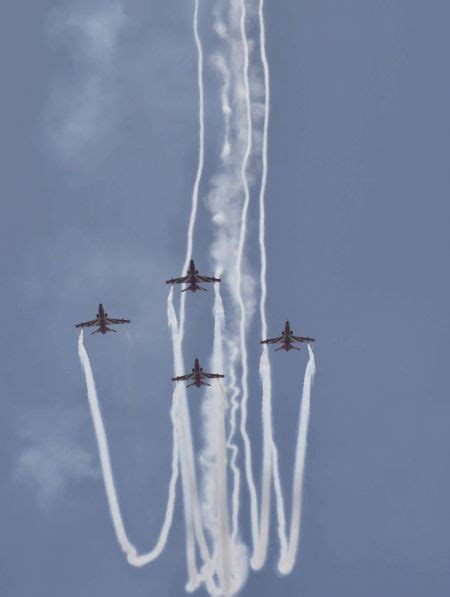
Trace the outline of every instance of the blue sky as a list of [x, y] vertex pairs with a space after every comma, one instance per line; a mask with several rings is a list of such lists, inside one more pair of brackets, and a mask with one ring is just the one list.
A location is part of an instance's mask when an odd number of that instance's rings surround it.
[[[76, 350], [75, 322], [91, 318], [100, 299], [113, 316], [131, 318], [133, 325], [115, 336], [87, 338], [111, 446], [113, 464], [128, 532], [143, 551], [155, 543], [163, 515], [170, 470], [170, 376], [174, 373], [165, 318], [166, 278], [178, 273], [184, 258], [186, 229], [197, 160], [197, 93], [191, 3], [135, 1], [131, 6], [107, 0], [101, 2], [15, 3], [5, 8], [0, 35], [2, 71], [2, 198], [3, 344], [1, 385], [4, 405], [1, 496], [4, 510], [0, 586], [7, 597], [63, 594], [67, 596], [182, 595], [186, 577], [181, 499], [166, 550], [157, 562], [139, 571], [128, 566], [115, 541], [101, 481], [97, 452]], [[446, 364], [449, 343], [448, 220], [449, 169], [448, 164], [450, 85], [447, 75], [448, 4], [400, 0], [391, 2], [288, 2], [266, 6], [267, 47], [271, 76], [271, 111], [267, 216], [269, 333], [277, 334], [288, 317], [296, 331], [316, 337], [317, 376], [314, 384], [300, 551], [297, 566], [288, 578], [275, 573], [278, 550], [274, 530], [265, 570], [251, 575], [241, 595], [368, 596], [446, 597], [450, 591], [448, 391]], [[273, 355], [274, 421], [286, 494], [290, 493], [300, 386], [306, 357], [304, 353]], [[210, 351], [212, 293], [191, 300], [186, 352], [207, 360]], [[201, 184], [195, 258], [205, 269], [209, 268], [210, 215], [204, 204], [213, 171], [212, 157]], [[214, 72], [208, 62], [205, 81], [207, 101], [206, 138], [210, 156], [217, 150], [220, 120]], [[253, 374], [249, 430], [258, 455], [260, 430], [257, 376]], [[257, 367], [259, 332], [256, 320], [249, 329], [250, 367]], [[213, 49], [209, 15], [203, 6], [201, 23], [206, 55]], [[196, 443], [201, 444], [199, 404], [191, 398]], [[245, 541], [249, 541], [248, 504], [244, 496], [241, 524]], [[258, 223], [251, 211], [250, 238]]]

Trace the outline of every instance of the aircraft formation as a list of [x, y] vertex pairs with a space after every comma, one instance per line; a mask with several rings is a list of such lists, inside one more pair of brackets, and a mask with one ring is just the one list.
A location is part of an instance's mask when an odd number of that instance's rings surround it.
[[[166, 280], [166, 284], [176, 285], [177, 284], [186, 284], [186, 286], [181, 292], [191, 291], [195, 293], [198, 290], [206, 291], [207, 289], [200, 286], [198, 282], [209, 283], [221, 282], [220, 278], [200, 275], [196, 268], [194, 260], [191, 259], [187, 275], [182, 277]], [[281, 345], [275, 351], [283, 350], [287, 352], [291, 350], [301, 350], [294, 344], [299, 343], [306, 343], [315, 342], [314, 338], [306, 336], [295, 336], [288, 321], [287, 320], [280, 336], [261, 340], [259, 344], [277, 344]], [[126, 319], [110, 318], [104, 310], [104, 306], [100, 303], [96, 319], [90, 321], [79, 323], [74, 327], [83, 329], [90, 327], [97, 327], [97, 329], [90, 334], [100, 333], [104, 335], [108, 332], [117, 332], [107, 324], [114, 324], [112, 325], [130, 323], [130, 320]], [[193, 387], [210, 386], [211, 384], [203, 380], [208, 379], [217, 379], [224, 378], [224, 374], [204, 372], [201, 366], [198, 358], [196, 358], [191, 372], [184, 375], [171, 378], [172, 382], [189, 381], [193, 381], [185, 387]]]

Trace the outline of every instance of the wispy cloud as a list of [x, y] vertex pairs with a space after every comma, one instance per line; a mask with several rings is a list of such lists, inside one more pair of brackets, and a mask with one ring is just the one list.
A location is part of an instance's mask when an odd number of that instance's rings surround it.
[[114, 86], [112, 82], [115, 69], [115, 59], [121, 34], [126, 23], [126, 17], [122, 4], [116, 0], [88, 4], [81, 3], [52, 10], [48, 20], [48, 34], [58, 50], [64, 48], [68, 51], [76, 69], [73, 76], [63, 75], [53, 81], [46, 113], [47, 134], [52, 144], [63, 159], [72, 159], [80, 157], [80, 153], [104, 137], [114, 122]]
[[33, 490], [40, 507], [45, 510], [50, 508], [65, 495], [71, 483], [87, 479], [97, 478], [99, 474], [91, 455], [81, 447], [76, 437], [79, 433], [81, 419], [76, 413], [48, 412], [40, 412], [31, 414], [21, 422], [19, 433], [22, 439], [24, 446], [17, 459], [13, 472], [13, 476], [16, 482], [23, 483]]

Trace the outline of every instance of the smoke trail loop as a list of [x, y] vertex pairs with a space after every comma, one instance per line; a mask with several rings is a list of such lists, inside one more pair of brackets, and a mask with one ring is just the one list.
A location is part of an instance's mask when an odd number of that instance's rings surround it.
[[309, 360], [305, 372], [300, 413], [299, 429], [298, 433], [292, 495], [292, 508], [291, 523], [288, 549], [285, 557], [280, 558], [278, 568], [281, 574], [290, 574], [295, 563], [300, 533], [303, 490], [304, 472], [307, 448], [310, 411], [311, 388], [315, 372], [315, 360], [313, 350], [308, 342]]
[[78, 349], [80, 361], [84, 372], [87, 387], [88, 399], [95, 430], [106, 493], [111, 516], [116, 536], [121, 548], [128, 556], [133, 557], [137, 555], [136, 549], [129, 540], [124, 527], [113, 476], [106, 433], [104, 426], [97, 396], [94, 378], [88, 355], [85, 349], [83, 341], [83, 329], [81, 329], [78, 342]]
[[[127, 556], [129, 563], [135, 566], [141, 566], [151, 562], [161, 554], [166, 544], [173, 519], [174, 506], [176, 497], [176, 486], [178, 475], [178, 444], [175, 432], [173, 436], [172, 474], [169, 486], [169, 494], [164, 521], [156, 545], [148, 554], [138, 555], [137, 550], [128, 538], [124, 526], [114, 481], [111, 464], [106, 432], [103, 422], [91, 365], [83, 340], [83, 331], [81, 329], [78, 342], [78, 350], [81, 364], [86, 380], [88, 399], [98, 446], [102, 471], [109, 508], [116, 536], [120, 546]], [[172, 409], [172, 421], [174, 418], [174, 409]]]

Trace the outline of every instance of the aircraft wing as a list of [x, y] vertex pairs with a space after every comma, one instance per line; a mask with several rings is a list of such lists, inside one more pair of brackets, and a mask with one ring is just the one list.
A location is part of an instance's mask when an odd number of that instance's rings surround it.
[[219, 282], [222, 280], [217, 278], [205, 276], [198, 275], [196, 276], [200, 281], [207, 282]]
[[183, 277], [177, 278], [173, 278], [169, 280], [166, 280], [166, 284], [177, 284], [189, 282], [190, 278], [189, 276], [185, 276]]
[[180, 381], [192, 379], [194, 377], [194, 373], [189, 373], [191, 374], [188, 374], [171, 378], [171, 381]]
[[106, 318], [106, 320], [108, 323], [115, 324], [121, 324], [130, 323], [130, 320], [124, 319], [118, 319], [110, 318]]
[[81, 328], [90, 327], [97, 325], [100, 323], [100, 319], [97, 319], [81, 323], [76, 325], [75, 327], [77, 328]]
[[292, 336], [293, 339], [298, 342], [312, 342], [316, 339], [309, 337], [304, 337]]
[[260, 341], [261, 344], [274, 344], [280, 342], [282, 339], [283, 341], [283, 336], [282, 336], [274, 338], [263, 340]]
[[202, 376], [205, 378], [212, 379], [220, 378], [224, 378], [224, 375], [220, 374], [215, 374], [202, 372]]

